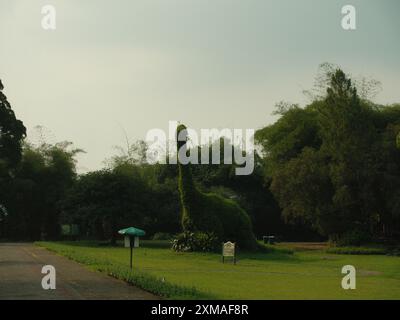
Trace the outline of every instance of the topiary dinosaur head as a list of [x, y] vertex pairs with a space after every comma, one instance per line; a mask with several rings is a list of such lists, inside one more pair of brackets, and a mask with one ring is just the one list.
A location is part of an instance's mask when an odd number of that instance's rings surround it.
[[178, 153], [181, 148], [181, 147], [185, 145], [188, 139], [187, 134], [187, 128], [185, 125], [181, 124], [177, 126], [176, 138], [178, 151]]

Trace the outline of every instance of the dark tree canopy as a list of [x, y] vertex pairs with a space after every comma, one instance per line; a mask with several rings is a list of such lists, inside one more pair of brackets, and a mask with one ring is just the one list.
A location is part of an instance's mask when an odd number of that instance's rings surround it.
[[75, 161], [74, 156], [82, 150], [76, 149], [70, 149], [71, 143], [64, 142], [53, 145], [45, 144], [35, 146], [24, 142], [21, 162], [15, 170], [12, 179], [8, 179], [3, 184], [3, 204], [7, 207], [8, 215], [5, 221], [6, 225], [6, 236], [11, 239], [38, 240], [43, 237], [46, 239], [54, 239], [58, 238], [60, 231], [60, 225], [59, 217], [61, 212], [60, 205], [60, 201], [64, 199], [67, 191], [74, 183], [76, 178]]
[[21, 158], [21, 144], [26, 134], [26, 129], [21, 121], [17, 119], [11, 106], [3, 92], [4, 87], [0, 79], [0, 175], [8, 174], [10, 170], [16, 167]]

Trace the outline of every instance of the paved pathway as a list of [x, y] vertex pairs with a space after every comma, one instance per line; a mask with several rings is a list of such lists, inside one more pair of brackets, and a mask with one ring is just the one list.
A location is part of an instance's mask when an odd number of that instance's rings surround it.
[[[40, 299], [51, 300], [131, 300], [158, 299], [154, 295], [133, 286], [131, 286], [122, 281], [114, 279], [102, 273], [90, 271], [85, 267], [64, 257], [59, 256], [52, 253], [43, 248], [28, 244], [0, 243], [0, 300], [12, 299], [13, 300], [36, 300]], [[45, 275], [41, 273], [43, 265], [51, 265], [55, 267], [56, 271], [56, 290], [43, 290], [41, 283], [42, 279]]]

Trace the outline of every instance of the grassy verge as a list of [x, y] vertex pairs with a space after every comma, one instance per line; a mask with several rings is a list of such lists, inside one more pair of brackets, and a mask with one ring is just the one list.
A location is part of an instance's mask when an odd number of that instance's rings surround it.
[[[134, 250], [134, 272], [129, 271], [129, 249], [88, 242], [38, 243], [42, 246], [74, 260], [85, 264], [96, 270], [102, 271], [168, 299], [328, 299], [400, 299], [400, 258], [391, 256], [375, 255], [330, 254], [326, 252], [326, 246], [301, 244], [301, 250], [289, 251], [280, 245], [270, 247], [267, 251], [253, 253], [239, 252], [237, 265], [228, 262], [222, 264], [220, 253], [177, 253], [169, 249], [166, 242], [143, 241], [140, 248]], [[342, 290], [341, 283], [343, 276], [341, 268], [346, 265], [353, 265], [357, 271], [357, 290]], [[299, 245], [291, 244], [291, 250]]]
[[286, 246], [282, 246], [272, 245], [266, 244], [261, 241], [258, 241], [259, 251], [263, 253], [285, 254], [289, 254], [290, 255], [294, 254], [294, 250], [293, 249]]
[[[170, 283], [161, 278], [155, 276], [135, 269], [132, 270], [125, 265], [117, 264], [101, 258], [97, 258], [85, 254], [81, 254], [72, 248], [53, 243], [41, 242], [36, 242], [36, 245], [43, 247], [51, 251], [64, 256], [72, 260], [85, 265], [96, 271], [104, 272], [113, 277], [125, 281], [130, 284], [136, 286], [163, 298], [174, 299], [211, 299], [215, 298], [210, 294], [202, 292], [193, 287], [187, 287]], [[98, 245], [92, 242], [80, 243], [89, 247], [96, 247], [103, 246], [102, 244]], [[158, 246], [155, 243], [151, 245]]]

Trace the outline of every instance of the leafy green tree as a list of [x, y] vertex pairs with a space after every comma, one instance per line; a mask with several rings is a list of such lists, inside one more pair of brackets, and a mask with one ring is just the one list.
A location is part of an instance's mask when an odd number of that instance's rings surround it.
[[114, 168], [120, 166], [126, 165], [135, 166], [145, 165], [147, 163], [146, 158], [146, 154], [148, 147], [145, 141], [139, 140], [132, 143], [126, 137], [126, 147], [118, 146], [113, 147], [118, 151], [118, 154], [113, 156], [105, 161], [109, 168]]
[[[329, 70], [329, 85], [324, 97], [319, 96], [310, 104], [303, 109], [296, 106], [280, 108], [281, 117], [276, 123], [258, 131], [256, 135], [257, 140], [264, 150], [265, 169], [267, 180], [271, 178], [271, 190], [281, 206], [285, 219], [293, 223], [303, 221], [333, 240], [341, 241], [347, 238], [355, 242], [357, 237], [364, 240], [380, 234], [394, 235], [399, 228], [399, 157], [399, 152], [396, 148], [396, 137], [399, 132], [400, 115], [397, 106], [379, 106], [358, 96], [356, 88], [341, 69]], [[381, 232], [388, 229], [392, 232]]]
[[297, 105], [293, 105], [282, 109], [278, 106], [281, 117], [277, 122], [271, 125], [257, 131], [255, 137], [256, 141], [260, 144], [264, 152], [263, 156], [269, 160], [264, 163], [267, 176], [270, 176], [276, 166], [286, 162], [293, 158], [297, 157], [302, 151], [306, 147], [319, 149], [322, 143], [321, 138], [318, 134], [319, 127], [317, 121], [318, 113], [317, 109], [320, 102], [318, 100], [303, 110]]
[[400, 238], [400, 152], [396, 142], [400, 133], [400, 105], [394, 105], [378, 108], [374, 114], [374, 124], [379, 134], [379, 139], [377, 144], [380, 148], [375, 147], [376, 151], [376, 170], [377, 172], [376, 195], [379, 201], [379, 205], [377, 217], [378, 222], [375, 226], [374, 231], [384, 236], [394, 238]]
[[12, 109], [11, 106], [3, 92], [4, 87], [0, 79], [0, 175], [2, 176], [10, 174], [10, 170], [16, 167], [21, 158], [21, 144], [26, 134], [26, 130], [22, 122], [16, 118], [15, 114]]
[[14, 174], [14, 171], [20, 162], [22, 149], [21, 148], [22, 142], [26, 135], [26, 129], [21, 121], [17, 119], [14, 112], [3, 91], [4, 87], [0, 79], [0, 206], [5, 209], [0, 212], [0, 237], [6, 236], [6, 226], [8, 218], [8, 208], [6, 208], [6, 195], [8, 191], [8, 186]]
[[146, 204], [152, 201], [146, 186], [140, 176], [129, 174], [125, 171], [113, 170], [102, 170], [88, 173], [79, 177], [76, 183], [69, 193], [63, 203], [64, 213], [63, 217], [65, 221], [79, 224], [83, 232], [98, 239], [110, 239], [111, 243], [115, 243], [118, 230], [124, 227], [131, 226], [142, 226], [144, 218], [146, 214]]
[[143, 202], [144, 210], [146, 213], [141, 222], [140, 226], [145, 229], [148, 236], [154, 235], [156, 233], [163, 233], [174, 234], [178, 232], [180, 228], [179, 209], [179, 194], [177, 190], [177, 165], [171, 165], [155, 164], [151, 165], [147, 163], [146, 158], [147, 144], [143, 141], [137, 141], [131, 144], [126, 137], [126, 148], [116, 146], [117, 154], [106, 161], [107, 167], [112, 171], [134, 176], [142, 181], [144, 189], [139, 192], [144, 197], [153, 199], [152, 200]]
[[[377, 139], [377, 135], [373, 124], [370, 107], [363, 105], [357, 94], [357, 91], [351, 82], [341, 70], [337, 70], [332, 76], [330, 86], [327, 91], [325, 102], [319, 109], [319, 122], [320, 132], [323, 142], [321, 150], [329, 159], [330, 177], [335, 190], [332, 200], [337, 211], [345, 217], [350, 232], [357, 230], [364, 233], [369, 233], [371, 224], [379, 206], [375, 188], [377, 177], [374, 146]], [[338, 236], [345, 230], [337, 230]]]
[[60, 233], [59, 216], [61, 211], [59, 206], [60, 202], [65, 196], [67, 191], [73, 184], [76, 178], [75, 161], [75, 155], [82, 151], [78, 149], [71, 149], [71, 143], [65, 142], [53, 145], [43, 144], [36, 146], [27, 143], [24, 145], [21, 163], [15, 171], [15, 177], [7, 182], [7, 190], [5, 193], [5, 204], [8, 210], [9, 214], [6, 221], [6, 232], [8, 237], [16, 239], [40, 240], [43, 236], [47, 239], [57, 239]]

